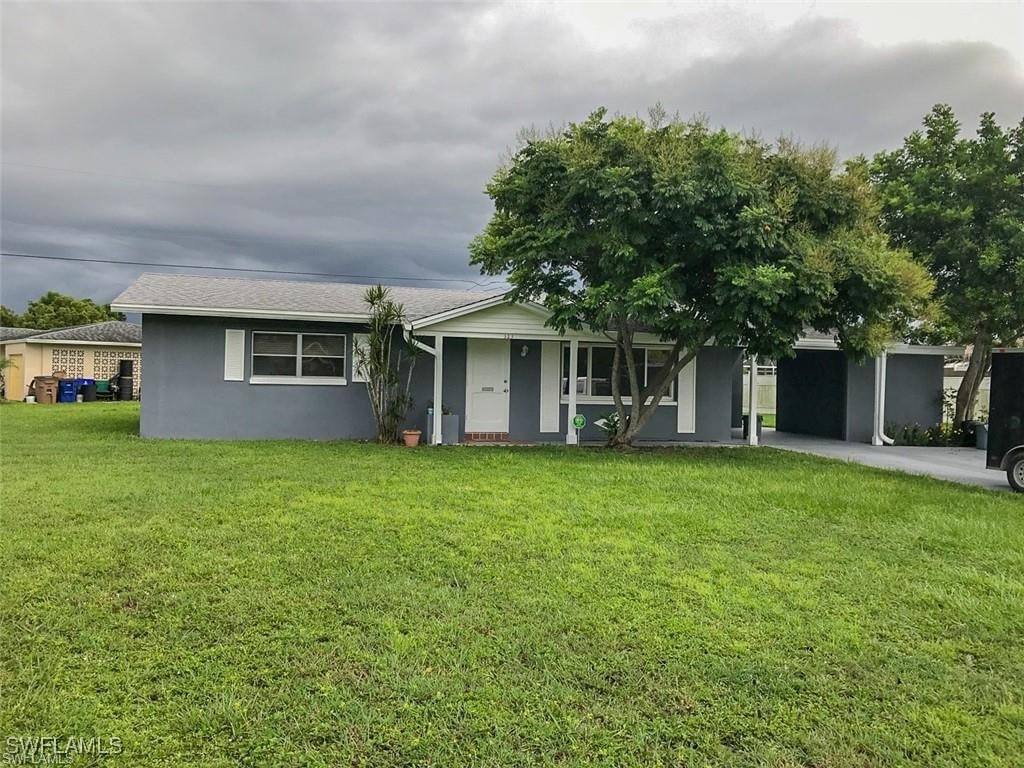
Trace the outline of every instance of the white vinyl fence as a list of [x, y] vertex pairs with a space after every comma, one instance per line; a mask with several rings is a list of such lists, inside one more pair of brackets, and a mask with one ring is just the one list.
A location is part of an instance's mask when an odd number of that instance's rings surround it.
[[[758, 365], [757, 409], [760, 414], [776, 414], [777, 380], [776, 369], [774, 365]], [[743, 413], [749, 414], [750, 410], [749, 395], [749, 366], [745, 366], [743, 377]]]

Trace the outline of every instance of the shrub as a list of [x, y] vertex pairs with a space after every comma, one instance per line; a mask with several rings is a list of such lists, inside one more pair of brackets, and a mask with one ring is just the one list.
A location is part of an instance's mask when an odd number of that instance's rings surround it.
[[918, 424], [902, 425], [888, 425], [886, 432], [892, 436], [896, 445], [931, 447], [963, 446], [965, 442], [964, 430], [947, 422], [926, 427]]

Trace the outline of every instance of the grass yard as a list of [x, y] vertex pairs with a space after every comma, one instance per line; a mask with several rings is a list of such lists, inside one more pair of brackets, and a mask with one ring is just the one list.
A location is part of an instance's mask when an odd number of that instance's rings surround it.
[[105, 760], [108, 766], [714, 765], [737, 766], [1019, 766], [1024, 758], [1024, 499], [766, 449], [690, 449], [625, 455], [589, 449], [380, 448], [372, 445], [139, 440], [134, 404], [0, 407], [3, 578], [0, 593], [0, 745], [7, 736], [118, 736], [125, 754]]

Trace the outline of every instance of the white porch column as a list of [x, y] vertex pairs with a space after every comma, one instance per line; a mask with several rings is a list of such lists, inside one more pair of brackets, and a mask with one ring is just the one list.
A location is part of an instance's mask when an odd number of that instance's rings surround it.
[[757, 356], [752, 354], [750, 358], [749, 401], [748, 445], [753, 446], [758, 446], [757, 423], [757, 382], [758, 376], [757, 367]]
[[577, 376], [579, 343], [577, 339], [571, 339], [569, 347], [569, 366], [567, 374], [568, 390], [568, 406], [567, 421], [566, 444], [571, 445], [578, 444], [578, 437], [572, 423], [576, 414], [577, 404]]
[[433, 432], [430, 438], [431, 444], [439, 446], [442, 442], [442, 430], [443, 414], [442, 391], [443, 361], [443, 337], [439, 334], [435, 336], [434, 351], [433, 411]]

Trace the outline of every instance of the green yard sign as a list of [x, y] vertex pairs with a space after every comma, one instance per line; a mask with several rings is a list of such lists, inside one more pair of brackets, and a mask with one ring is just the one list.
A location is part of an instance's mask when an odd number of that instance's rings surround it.
[[576, 414], [572, 420], [572, 424], [574, 428], [578, 430], [584, 428], [587, 422], [585, 416], [581, 414]]

